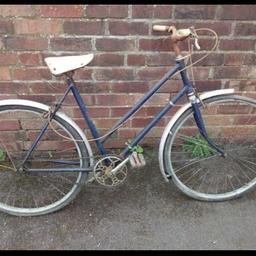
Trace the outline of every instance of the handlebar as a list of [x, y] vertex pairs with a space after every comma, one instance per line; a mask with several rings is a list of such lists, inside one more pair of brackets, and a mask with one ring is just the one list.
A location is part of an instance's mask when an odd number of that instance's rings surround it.
[[200, 50], [200, 47], [198, 43], [198, 37], [193, 27], [186, 29], [181, 29], [177, 30], [175, 26], [158, 25], [154, 25], [153, 28], [154, 31], [165, 32], [169, 32], [171, 35], [171, 39], [173, 42], [173, 46], [176, 56], [180, 55], [180, 50], [177, 44], [179, 41], [183, 41], [189, 37], [191, 36], [191, 37], [195, 38], [195, 45], [198, 50]]

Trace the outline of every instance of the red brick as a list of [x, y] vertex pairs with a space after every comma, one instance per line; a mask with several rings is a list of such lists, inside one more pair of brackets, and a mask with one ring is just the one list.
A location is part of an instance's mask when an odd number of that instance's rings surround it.
[[[10, 95], [0, 95], [0, 100], [9, 99], [10, 99]], [[17, 95], [11, 95], [12, 99], [16, 99], [17, 97]]]
[[96, 127], [101, 128], [111, 128], [118, 120], [119, 119], [109, 118], [104, 118], [98, 119], [94, 118], [94, 120], [93, 120], [96, 126]]
[[206, 80], [199, 80], [195, 82], [195, 86], [199, 92], [204, 91], [208, 91], [221, 89], [221, 87], [222, 85], [220, 80], [207, 80], [207, 76], [206, 78], [205, 76]]
[[[210, 55], [202, 60], [195, 64], [197, 66], [219, 66], [223, 64], [224, 60], [224, 54], [222, 53], [211, 53]], [[192, 61], [194, 62], [198, 60], [204, 56], [206, 54], [204, 53], [195, 53], [192, 57]]]
[[[110, 108], [104, 108], [98, 107], [100, 108], [92, 107], [94, 108], [90, 107], [92, 108], [87, 108], [89, 116], [93, 118], [94, 117], [109, 117], [110, 115]], [[74, 117], [80, 117], [82, 116], [81, 112], [79, 108], [75, 108], [73, 109]]]
[[133, 80], [134, 78], [133, 74], [133, 70], [129, 69], [125, 69], [121, 68], [119, 69], [115, 68], [117, 69], [95, 69], [94, 71], [94, 75], [95, 79], [100, 80]]
[[167, 38], [169, 39], [140, 39], [139, 42], [139, 49], [145, 51], [171, 51], [172, 49], [172, 44], [171, 39]]
[[148, 23], [144, 22], [136, 22], [118, 21], [110, 21], [109, 24], [109, 30], [110, 34], [115, 35], [147, 35], [149, 32], [149, 28]]
[[117, 93], [136, 93], [134, 92], [141, 93], [145, 93], [148, 89], [148, 83], [143, 81], [127, 81], [129, 82], [125, 82], [113, 83], [112, 81], [112, 92]]
[[157, 67], [151, 68], [147, 67], [142, 69], [137, 72], [138, 78], [138, 79], [145, 80], [155, 80], [159, 79], [164, 76], [169, 69], [164, 67], [155, 68]]
[[115, 140], [113, 139], [106, 141], [107, 142], [103, 145], [107, 148], [116, 148], [118, 149], [126, 147], [125, 143], [126, 143], [127, 140], [125, 139], [119, 138]]
[[41, 16], [46, 17], [82, 17], [84, 14], [84, 6], [82, 5], [41, 5], [40, 8], [40, 12]]
[[246, 67], [242, 67], [241, 70], [241, 78], [250, 79], [255, 79], [256, 77], [256, 71], [255, 67], [251, 66], [244, 66]]
[[12, 70], [12, 79], [15, 80], [40, 80], [44, 79], [49, 80], [52, 78], [51, 74], [49, 70], [45, 68], [27, 68], [25, 69], [17, 68]]
[[249, 105], [240, 105], [238, 109], [238, 107], [237, 104], [230, 105], [230, 104], [228, 105], [224, 105], [220, 108], [218, 109], [217, 113], [220, 114], [225, 114], [223, 115], [230, 114], [234, 114], [234, 107], [236, 110], [235, 114], [247, 114], [248, 112], [251, 108]]
[[244, 59], [245, 55], [240, 53], [232, 53], [230, 54], [225, 54], [224, 65], [231, 66], [239, 66], [243, 64]]
[[[146, 126], [152, 119], [153, 118], [133, 118], [132, 121], [132, 127], [141, 127], [141, 128]], [[160, 121], [156, 124], [156, 128], [158, 126], [163, 126], [165, 123], [164, 119], [160, 119]]]
[[12, 142], [23, 141], [25, 137], [26, 136], [25, 131], [21, 131], [15, 130], [17, 131], [1, 131], [1, 136], [0, 138], [1, 142]]
[[47, 38], [33, 38], [25, 37], [27, 38], [19, 37], [9, 37], [4, 39], [4, 44], [7, 49], [20, 50], [44, 50], [48, 48]]
[[130, 66], [144, 66], [145, 64], [145, 55], [137, 54], [129, 54], [127, 58], [127, 64]]
[[[149, 108], [148, 106], [146, 110], [147, 112], [147, 116], [149, 116], [153, 117], [159, 113], [162, 109], [164, 107], [160, 106], [162, 107], [156, 107], [152, 106], [154, 107], [149, 106]], [[169, 118], [169, 117], [174, 115], [180, 107], [178, 106], [174, 106], [164, 115]]]
[[90, 64], [90, 66], [123, 66], [124, 62], [124, 57], [123, 55], [108, 53], [104, 53], [106, 54], [99, 54], [95, 56], [93, 60]]
[[0, 84], [0, 88], [1, 94], [27, 94], [29, 93], [29, 89], [26, 82], [24, 85], [24, 83], [8, 82], [1, 82]]
[[[92, 105], [96, 104], [94, 102], [94, 95], [82, 95], [84, 94], [81, 95], [84, 102], [85, 102], [86, 106]], [[77, 105], [77, 103], [74, 98], [74, 96], [70, 94], [71, 95], [67, 95], [67, 97], [65, 99], [65, 103], [71, 105], [69, 104], [76, 105]]]
[[[182, 87], [182, 81], [180, 80], [168, 80], [159, 90], [158, 92], [161, 93], [165, 93], [178, 92], [181, 87]], [[154, 82], [152, 85], [155, 84]]]
[[56, 97], [52, 95], [18, 95], [17, 99], [22, 99], [35, 101], [46, 104], [50, 105], [54, 102], [56, 101]]
[[118, 133], [121, 138], [125, 138], [126, 139], [135, 137], [136, 133], [137, 132], [133, 129], [134, 130], [128, 129], [120, 129], [118, 132]]
[[14, 21], [14, 25], [16, 34], [53, 34], [55, 35], [60, 33], [61, 31], [61, 21], [53, 20], [43, 20], [25, 19], [22, 19]]
[[146, 110], [147, 116], [152, 116], [150, 117], [154, 116], [161, 111], [162, 107], [147, 107]]
[[10, 80], [11, 79], [10, 76], [10, 72], [8, 67], [0, 67], [0, 80]]
[[240, 67], [226, 66], [222, 66], [224, 67], [215, 67], [214, 70], [214, 78], [222, 78], [226, 79], [231, 78], [239, 78], [241, 74], [241, 70]]
[[255, 125], [256, 121], [256, 116], [252, 116], [248, 117], [249, 116], [245, 117], [247, 116], [239, 116], [234, 119], [234, 124], [237, 125]]
[[[153, 145], [155, 144], [159, 144], [158, 139], [155, 138], [160, 138], [162, 136], [164, 129], [164, 127], [158, 127], [160, 126], [156, 127], [151, 130], [149, 130], [151, 131], [147, 134], [146, 139], [150, 140], [150, 139], [152, 140], [151, 144]], [[164, 117], [163, 118], [164, 120]], [[155, 139], [152, 139], [153, 138]]]
[[29, 83], [29, 90], [31, 94], [52, 94], [61, 93], [63, 94], [66, 87], [65, 87], [63, 83], [61, 83], [61, 84], [57, 82], [57, 83], [52, 81], [48, 83], [45, 82], [45, 81], [41, 81], [39, 82]]
[[159, 19], [168, 19], [172, 18], [172, 12], [173, 8], [172, 5], [156, 5], [154, 8], [154, 18]]
[[256, 25], [253, 23], [237, 23], [236, 25], [234, 34], [236, 35], [249, 36], [254, 36], [256, 33]]
[[15, 17], [20, 16], [18, 17], [25, 16], [34, 16], [35, 14], [34, 6], [30, 5], [1, 5], [0, 11], [0, 15], [4, 17], [13, 16]]
[[132, 8], [132, 18], [152, 18], [153, 16], [153, 11], [154, 13], [153, 6], [154, 5], [133, 5]]
[[76, 83], [78, 88], [81, 93], [93, 93], [91, 94], [98, 93], [106, 93], [110, 92], [111, 84], [111, 82], [99, 82], [91, 81], [87, 82], [81, 81], [83, 82], [78, 82]]
[[131, 40], [125, 39], [119, 39], [99, 38], [101, 39], [96, 39], [96, 49], [100, 51], [131, 51], [135, 50], [135, 44], [134, 40], [130, 39]]
[[11, 21], [0, 21], [0, 34], [12, 34], [14, 32], [13, 25]]
[[61, 51], [89, 51], [92, 49], [91, 40], [92, 39], [76, 38], [52, 38], [54, 39], [50, 39], [50, 46], [52, 50]]
[[239, 50], [243, 51], [250, 50], [254, 50], [254, 46], [256, 41], [255, 39], [222, 39], [220, 40], [219, 49], [224, 50]]
[[1, 122], [0, 130], [3, 131], [11, 131], [18, 130], [20, 129], [19, 122], [15, 120], [6, 120], [3, 122]]
[[92, 70], [86, 69], [82, 68], [84, 69], [79, 69], [75, 71], [74, 79], [77, 80], [85, 79], [86, 80], [91, 80], [92, 78]]
[[[111, 117], [121, 117], [127, 113], [131, 108], [132, 107], [119, 107], [117, 108], [111, 108]], [[133, 116], [145, 116], [146, 114], [145, 108], [143, 107], [137, 111]]]
[[99, 35], [104, 34], [104, 25], [102, 21], [64, 21], [63, 28], [64, 33], [78, 35]]
[[42, 56], [38, 53], [23, 53], [19, 54], [19, 59], [21, 63], [21, 64], [26, 65], [40, 65], [41, 61], [41, 57], [39, 56]]
[[230, 80], [226, 81], [224, 89], [225, 88], [233, 88], [237, 91], [256, 91], [256, 80], [251, 80], [245, 79], [247, 80]]
[[225, 20], [229, 19], [232, 20], [255, 20], [256, 6], [254, 5], [221, 5], [220, 8], [221, 8], [219, 18]]
[[146, 62], [148, 66], [171, 66], [175, 64], [175, 54], [173, 53], [156, 53], [153, 55], [148, 55], [146, 59]]
[[[197, 80], [204, 80], [209, 79], [210, 73], [210, 69], [207, 67], [197, 67], [194, 72], [194, 79]], [[189, 74], [191, 74], [190, 72]]]
[[6, 52], [2, 52], [1, 54], [0, 52], [0, 64], [3, 65], [15, 65], [17, 62], [17, 54], [15, 53]]
[[247, 65], [256, 65], [256, 54], [253, 54], [249, 53], [251, 54], [247, 54], [245, 55], [244, 64]]
[[95, 104], [95, 100], [93, 95], [86, 95], [82, 94], [82, 98], [85, 103], [85, 104], [89, 106], [90, 104], [90, 106]]
[[[206, 21], [196, 22], [194, 26], [196, 27], [194, 28], [200, 28], [204, 27], [209, 28], [215, 31], [219, 35], [229, 35], [231, 34], [232, 22], [224, 21], [217, 21], [215, 20], [214, 22], [210, 22]], [[212, 33], [210, 32], [201, 32], [205, 34], [203, 35], [208, 35], [212, 36]], [[197, 33], [200, 34], [200, 32]]]
[[95, 95], [95, 103], [96, 105], [107, 106], [117, 106], [132, 105], [135, 101], [136, 100], [135, 96], [131, 95], [128, 95], [117, 94], [113, 95]]
[[126, 18], [128, 15], [128, 6], [126, 5], [88, 5], [86, 8], [86, 15], [87, 17], [102, 18]]
[[171, 96], [173, 95], [168, 94], [156, 93], [156, 94], [149, 99], [145, 104], [145, 106], [164, 106], [168, 101], [169, 103], [170, 97]]
[[176, 4], [175, 9], [174, 17], [180, 19], [213, 19], [215, 15], [215, 11], [216, 7], [211, 5], [177, 5]]

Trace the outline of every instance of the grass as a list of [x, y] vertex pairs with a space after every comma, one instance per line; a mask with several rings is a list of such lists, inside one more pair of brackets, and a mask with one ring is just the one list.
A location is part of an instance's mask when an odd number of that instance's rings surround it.
[[0, 149], [0, 162], [1, 162], [5, 161], [6, 157], [6, 152], [4, 150]]
[[191, 136], [181, 135], [180, 137], [185, 143], [180, 146], [182, 146], [182, 150], [185, 152], [191, 153], [193, 157], [197, 157], [201, 158], [208, 157], [214, 154], [215, 150], [208, 144], [208, 142], [199, 134], [195, 136]]

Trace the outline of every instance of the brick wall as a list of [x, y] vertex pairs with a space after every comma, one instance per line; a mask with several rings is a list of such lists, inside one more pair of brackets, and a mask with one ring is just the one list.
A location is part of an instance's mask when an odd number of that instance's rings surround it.
[[[200, 92], [204, 91], [223, 88], [233, 88], [254, 97], [256, 80], [255, 57], [256, 40], [255, 5], [247, 5], [241, 6], [231, 5], [83, 5], [0, 5], [0, 99], [11, 98], [20, 98], [34, 100], [47, 104], [51, 104], [59, 98], [65, 87], [62, 79], [52, 76], [42, 60], [48, 56], [82, 54], [93, 52], [95, 57], [92, 63], [87, 67], [76, 72], [75, 77], [81, 92], [95, 123], [99, 127], [101, 135], [117, 121], [122, 114], [168, 70], [169, 66], [174, 64], [174, 57], [167, 34], [152, 31], [152, 24], [172, 24], [180, 28], [185, 28], [193, 25], [197, 28], [202, 27], [208, 27], [214, 29], [219, 35], [219, 42], [217, 51], [197, 65], [195, 74], [196, 84]], [[108, 146], [123, 146], [124, 141], [139, 131], [168, 100], [171, 94], [175, 93], [181, 84], [176, 76], [171, 80], [115, 135], [112, 141], [107, 143]], [[146, 144], [156, 143], [174, 111], [162, 119], [145, 140]], [[83, 121], [77, 107], [65, 106], [65, 111], [80, 125], [85, 128]], [[210, 49], [214, 41], [207, 34], [200, 42], [203, 49]], [[195, 60], [203, 54], [198, 52], [194, 57]], [[74, 103], [70, 96], [66, 104]], [[186, 50], [186, 43], [182, 48]]]

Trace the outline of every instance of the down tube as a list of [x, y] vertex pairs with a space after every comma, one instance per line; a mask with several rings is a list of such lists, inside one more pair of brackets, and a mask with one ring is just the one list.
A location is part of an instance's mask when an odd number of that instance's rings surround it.
[[[137, 136], [133, 138], [132, 143], [128, 146], [132, 147], [136, 146], [145, 136], [156, 124], [161, 118], [163, 116], [167, 113], [182, 96], [184, 96], [188, 89], [188, 87], [183, 87], [176, 96], [174, 96], [170, 102], [166, 104], [166, 106], [162, 108], [162, 109], [150, 122], [144, 129], [140, 131], [140, 132]], [[130, 148], [127, 146], [121, 153], [121, 155], [125, 157], [128, 153], [129, 155]]]

